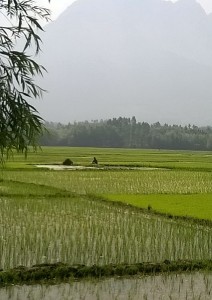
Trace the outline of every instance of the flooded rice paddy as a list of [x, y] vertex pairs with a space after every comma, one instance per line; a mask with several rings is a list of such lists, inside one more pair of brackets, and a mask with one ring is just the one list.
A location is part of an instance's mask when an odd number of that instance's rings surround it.
[[[68, 166], [64, 165], [48, 164], [39, 164], [34, 166], [41, 168], [52, 170], [57, 170], [55, 171], [64, 170], [103, 170], [142, 170], [156, 170], [160, 168], [146, 167], [134, 167], [116, 166], [102, 166], [104, 167], [96, 166], [88, 166], [74, 165]], [[167, 168], [166, 170], [168, 170]]]
[[165, 275], [128, 278], [121, 279], [115, 278], [107, 279], [99, 281], [84, 281], [60, 284], [58, 285], [47, 285], [17, 286], [7, 287], [0, 289], [0, 299], [9, 300], [58, 300], [110, 300], [154, 300], [161, 299], [166, 300], [170, 299], [175, 300], [183, 299], [192, 300], [210, 300], [212, 297], [212, 273], [198, 273], [186, 274], [177, 274]]

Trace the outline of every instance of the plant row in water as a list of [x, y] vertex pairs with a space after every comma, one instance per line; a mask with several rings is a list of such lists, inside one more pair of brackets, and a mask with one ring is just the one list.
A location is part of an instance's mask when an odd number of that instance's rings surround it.
[[203, 226], [143, 213], [136, 209], [130, 209], [125, 206], [111, 205], [111, 203], [100, 201], [91, 201], [89, 197], [78, 197], [60, 198], [17, 199], [4, 197], [0, 199], [0, 218], [2, 222], [0, 228], [0, 267], [5, 270], [21, 265], [29, 267], [36, 264], [62, 262], [69, 264], [102, 265], [127, 263], [132, 264], [146, 261], [161, 262], [167, 259], [171, 261], [184, 260], [207, 260], [212, 259], [212, 237], [210, 228]]

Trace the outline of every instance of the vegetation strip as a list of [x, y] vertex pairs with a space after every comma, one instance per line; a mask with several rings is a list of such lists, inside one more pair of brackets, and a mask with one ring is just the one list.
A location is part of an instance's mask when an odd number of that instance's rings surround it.
[[92, 278], [97, 278], [112, 276], [144, 275], [153, 275], [162, 273], [177, 272], [186, 272], [197, 271], [201, 270], [212, 271], [212, 260], [200, 261], [189, 261], [185, 260], [181, 261], [172, 261], [166, 260], [161, 263], [152, 263], [144, 262], [146, 263], [128, 264], [113, 264], [101, 266], [97, 265], [90, 266], [80, 265], [70, 265], [61, 263], [49, 264], [43, 264], [35, 265], [29, 268], [22, 266], [12, 269], [4, 271], [0, 271], [0, 285], [27, 283], [32, 283], [44, 281], [58, 281], [66, 279], [73, 279]]
[[[212, 150], [211, 134], [212, 130], [211, 126], [204, 127], [190, 126], [160, 124], [159, 121], [153, 124], [149, 124], [146, 122], [138, 122], [135, 117], [129, 118], [121, 117], [111, 119], [92, 122], [85, 121], [81, 122], [68, 123], [67, 125], [58, 123], [46, 122], [45, 124], [49, 132], [43, 134], [40, 141], [41, 145], [68, 146], [77, 147], [81, 146], [103, 147], [138, 148], [165, 149]], [[52, 135], [48, 135], [50, 131]]]
[[113, 205], [116, 206], [120, 206], [129, 208], [139, 211], [139, 210], [144, 213], [146, 214], [158, 216], [170, 219], [188, 222], [199, 225], [206, 226], [212, 228], [212, 222], [211, 220], [203, 219], [196, 218], [188, 216], [182, 216], [174, 215], [170, 213], [166, 213], [160, 212], [155, 210], [150, 207], [148, 208], [144, 208], [136, 206], [135, 205], [123, 202], [112, 200], [108, 198], [100, 196], [92, 195], [86, 195], [88, 196], [90, 200], [96, 201], [109, 202]]

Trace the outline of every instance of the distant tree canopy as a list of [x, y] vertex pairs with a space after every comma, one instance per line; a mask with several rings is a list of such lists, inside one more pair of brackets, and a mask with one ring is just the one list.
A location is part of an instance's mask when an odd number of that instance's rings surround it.
[[107, 120], [88, 122], [76, 122], [72, 124], [63, 125], [59, 123], [46, 123], [46, 126], [50, 133], [51, 134], [44, 134], [41, 139], [41, 145], [64, 146], [76, 146], [107, 147], [141, 148], [162, 149], [166, 149], [199, 150], [212, 150], [212, 127], [198, 127], [194, 125], [183, 126], [179, 125], [170, 125], [166, 124], [162, 125], [158, 122], [153, 124], [149, 124], [146, 122], [137, 122], [135, 117], [131, 118], [120, 117]]
[[42, 29], [39, 21], [43, 19], [48, 21], [50, 14], [48, 9], [37, 6], [35, 1], [31, 0], [0, 0], [0, 12], [1, 16], [5, 21], [5, 25], [0, 24], [0, 159], [7, 153], [14, 149], [18, 151], [27, 151], [29, 145], [35, 147], [37, 138], [42, 130], [42, 120], [39, 116], [35, 108], [29, 103], [29, 99], [40, 97], [42, 93], [42, 89], [34, 83], [34, 78], [38, 75], [42, 75], [44, 68], [38, 64], [26, 51], [33, 43], [35, 46], [33, 55], [39, 53], [41, 40], [37, 32]]

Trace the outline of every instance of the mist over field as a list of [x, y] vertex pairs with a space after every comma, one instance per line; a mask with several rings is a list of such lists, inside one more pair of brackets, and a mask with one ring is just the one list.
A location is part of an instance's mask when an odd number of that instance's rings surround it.
[[46, 32], [43, 36], [43, 52], [38, 59], [49, 71], [39, 83], [48, 91], [36, 106], [45, 120], [67, 123], [77, 121], [104, 119], [120, 116], [135, 116], [140, 121], [184, 124], [211, 125], [212, 95], [212, 15], [206, 13], [196, 0], [180, 0], [175, 3], [157, 0], [77, 0], [55, 21], [45, 27]]

